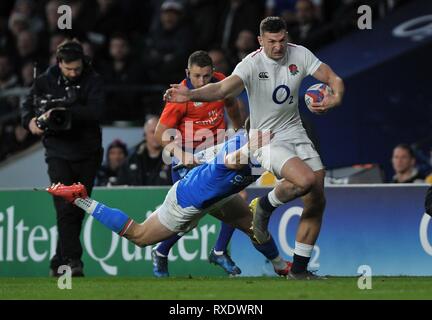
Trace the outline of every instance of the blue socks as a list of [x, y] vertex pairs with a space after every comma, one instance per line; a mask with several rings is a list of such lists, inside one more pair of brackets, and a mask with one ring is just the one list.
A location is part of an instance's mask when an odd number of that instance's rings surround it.
[[74, 201], [75, 205], [76, 205], [90, 214], [98, 221], [114, 232], [120, 234], [118, 235], [123, 236], [132, 223], [133, 221], [121, 210], [108, 207], [96, 201], [89, 198], [84, 199], [79, 198]]
[[182, 237], [178, 235], [173, 235], [173, 236], [161, 242], [156, 249], [156, 251], [160, 254], [164, 256], [168, 256], [170, 250], [174, 244]]
[[255, 243], [257, 242], [252, 242], [255, 248], [265, 256], [268, 260], [272, 260], [279, 256], [279, 252], [277, 247], [274, 241], [273, 237], [271, 237], [270, 240], [265, 243], [261, 244]]
[[132, 220], [128, 217], [125, 213], [118, 209], [111, 208], [99, 203], [96, 207], [92, 215], [96, 220], [100, 222], [108, 228], [122, 236], [125, 232]]
[[229, 241], [230, 241], [235, 228], [230, 225], [223, 222], [222, 222], [221, 226], [221, 230], [218, 237], [217, 241], [215, 245], [214, 250], [220, 252], [226, 252]]

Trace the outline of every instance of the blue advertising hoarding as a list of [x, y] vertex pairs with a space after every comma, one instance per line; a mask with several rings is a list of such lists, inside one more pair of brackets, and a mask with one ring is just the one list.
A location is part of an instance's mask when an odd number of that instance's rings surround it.
[[[424, 214], [423, 204], [427, 185], [399, 185], [357, 185], [355, 186], [334, 186], [326, 188], [327, 205], [320, 234], [311, 259], [310, 268], [318, 270], [318, 274], [341, 276], [355, 276], [360, 265], [370, 266], [373, 275], [432, 275], [432, 228], [429, 227], [431, 218]], [[285, 259], [292, 260], [296, 229], [302, 209], [302, 202], [297, 200], [277, 209], [271, 217], [269, 228], [280, 250], [281, 254]], [[244, 276], [274, 275], [271, 263], [254, 250], [248, 237], [236, 231], [231, 246], [233, 260], [240, 266]], [[248, 189], [249, 200], [257, 196], [265, 194], [267, 189]]]

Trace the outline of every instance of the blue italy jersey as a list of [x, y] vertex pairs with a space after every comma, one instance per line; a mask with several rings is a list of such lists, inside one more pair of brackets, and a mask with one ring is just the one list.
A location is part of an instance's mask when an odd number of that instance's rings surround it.
[[251, 165], [244, 166], [241, 170], [236, 170], [228, 169], [224, 164], [224, 160], [225, 154], [235, 151], [242, 147], [247, 142], [247, 138], [243, 134], [236, 135], [225, 143], [214, 159], [192, 169], [179, 183], [177, 189], [177, 201], [180, 206], [184, 208], [192, 206], [198, 209], [204, 209], [222, 199], [239, 192], [259, 178], [251, 174]]

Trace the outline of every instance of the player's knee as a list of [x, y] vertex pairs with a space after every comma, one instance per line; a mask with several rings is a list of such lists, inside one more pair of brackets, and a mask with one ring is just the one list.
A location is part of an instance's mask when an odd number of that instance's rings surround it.
[[140, 230], [143, 228], [139, 228], [134, 230], [133, 234], [128, 235], [127, 238], [135, 244], [140, 247], [143, 248], [151, 244], [148, 240], [147, 233], [146, 234], [145, 230]]
[[146, 238], [140, 238], [133, 241], [138, 247], [143, 248], [150, 245], [149, 240], [148, 242]]

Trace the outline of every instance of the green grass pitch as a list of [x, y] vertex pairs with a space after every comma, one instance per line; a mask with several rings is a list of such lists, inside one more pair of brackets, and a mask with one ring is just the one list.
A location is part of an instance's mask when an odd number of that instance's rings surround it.
[[217, 277], [175, 277], [163, 279], [130, 277], [72, 278], [72, 289], [66, 289], [60, 290], [57, 285], [57, 279], [51, 278], [0, 278], [0, 300], [13, 299], [17, 300], [30, 299], [112, 299], [190, 300], [281, 300], [314, 299], [322, 300], [337, 299], [404, 299], [432, 299], [432, 277], [372, 277], [372, 289], [366, 290], [360, 290], [357, 286], [357, 277], [332, 277], [326, 280], [314, 281], [294, 281], [276, 277], [239, 277], [235, 278]]

